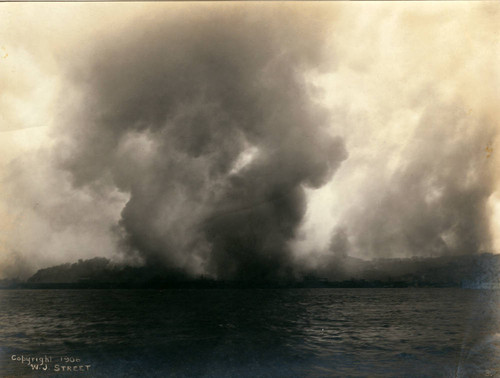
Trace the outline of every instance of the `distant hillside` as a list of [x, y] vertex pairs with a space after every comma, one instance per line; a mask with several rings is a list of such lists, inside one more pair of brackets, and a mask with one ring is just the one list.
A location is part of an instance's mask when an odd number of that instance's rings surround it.
[[440, 283], [452, 286], [473, 287], [486, 287], [491, 286], [500, 287], [500, 255], [495, 255], [487, 253], [472, 255], [449, 256], [433, 258], [389, 259], [376, 260], [368, 264], [362, 275], [367, 279], [395, 279], [407, 282], [412, 282], [418, 285], [424, 285], [427, 283]]
[[188, 277], [180, 271], [155, 267], [134, 267], [121, 265], [113, 263], [105, 258], [97, 257], [89, 260], [80, 260], [76, 263], [70, 264], [69, 263], [43, 269], [41, 269], [28, 279], [27, 283], [35, 284], [50, 283], [113, 283], [122, 282], [139, 283], [152, 281], [161, 279], [176, 280], [184, 280]]
[[113, 274], [118, 268], [107, 259], [100, 257], [87, 260], [80, 260], [76, 263], [71, 264], [69, 263], [39, 270], [31, 277], [26, 281], [32, 283], [74, 283], [85, 279], [92, 280], [109, 280]]
[[[261, 282], [249, 281], [218, 281], [201, 278], [194, 279], [179, 271], [157, 267], [134, 267], [115, 264], [104, 258], [95, 258], [88, 260], [80, 260], [76, 263], [56, 266], [40, 270], [23, 284], [12, 283], [13, 286], [30, 288], [57, 287], [95, 288], [104, 287], [263, 287], [427, 287], [500, 288], [500, 255], [484, 254], [440, 257], [436, 258], [382, 259], [371, 261], [364, 261], [347, 257], [341, 260], [333, 260], [321, 271], [305, 274], [303, 279], [295, 280], [282, 280]], [[345, 272], [336, 276], [334, 272]], [[350, 277], [346, 275], [345, 270], [350, 272]]]

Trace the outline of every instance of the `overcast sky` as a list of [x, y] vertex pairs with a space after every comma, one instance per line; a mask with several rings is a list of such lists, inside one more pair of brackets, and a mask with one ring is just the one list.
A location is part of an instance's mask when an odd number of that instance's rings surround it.
[[500, 6], [494, 2], [392, 3], [206, 3], [0, 3], [0, 277], [26, 276], [39, 268], [99, 256], [132, 263], [162, 264], [192, 273], [223, 277], [266, 277], [289, 274], [299, 265], [316, 266], [327, 256], [348, 256], [366, 259], [385, 257], [437, 256], [500, 250], [500, 198], [497, 173], [500, 88]]

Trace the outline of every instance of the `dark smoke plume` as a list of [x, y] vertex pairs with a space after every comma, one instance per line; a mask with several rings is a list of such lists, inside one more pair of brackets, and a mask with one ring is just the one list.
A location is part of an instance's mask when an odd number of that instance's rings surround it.
[[96, 193], [116, 187], [131, 196], [122, 213], [119, 229], [125, 250], [150, 264], [159, 264], [223, 278], [263, 279], [291, 274], [293, 267], [289, 246], [305, 213], [305, 187], [317, 188], [327, 182], [347, 155], [342, 140], [329, 134], [330, 122], [328, 112], [312, 100], [314, 89], [305, 79], [305, 74], [325, 63], [322, 19], [316, 14], [317, 22], [304, 24], [305, 14], [296, 14], [286, 7], [268, 9], [270, 13], [266, 15], [263, 7], [249, 7], [230, 7], [185, 13], [174, 21], [169, 15], [164, 23], [158, 15], [148, 27], [135, 28], [133, 24], [110, 37], [96, 43], [75, 58], [78, 68], [70, 71], [76, 86], [83, 88], [82, 99], [67, 116], [59, 146], [60, 165], [70, 172], [75, 186], [91, 187]]

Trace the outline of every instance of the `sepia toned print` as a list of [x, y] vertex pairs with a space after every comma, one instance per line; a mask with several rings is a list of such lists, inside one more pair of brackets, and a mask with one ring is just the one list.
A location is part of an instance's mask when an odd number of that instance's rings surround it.
[[494, 3], [201, 2], [129, 3], [5, 3], [0, 5], [0, 147], [0, 375], [5, 376], [283, 376], [495, 376], [500, 374], [498, 300], [500, 257], [500, 196], [497, 192], [500, 41], [497, 29], [500, 7]]

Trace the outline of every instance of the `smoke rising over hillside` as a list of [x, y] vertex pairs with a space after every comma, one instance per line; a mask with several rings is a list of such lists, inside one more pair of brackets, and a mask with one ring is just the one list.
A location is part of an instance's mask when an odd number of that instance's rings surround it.
[[[163, 4], [123, 5], [118, 13], [112, 5], [85, 5], [75, 24], [55, 23], [53, 35], [45, 23], [37, 20], [40, 42], [35, 49], [32, 40], [11, 25], [9, 37], [23, 47], [9, 53], [29, 78], [39, 77], [49, 95], [40, 106], [48, 115], [46, 129], [19, 132], [30, 117], [17, 115], [16, 110], [26, 101], [26, 114], [42, 101], [28, 82], [19, 84], [0, 105], [7, 108], [9, 137], [0, 140], [12, 158], [0, 161], [6, 172], [2, 177], [1, 227], [6, 230], [0, 241], [5, 251], [0, 270], [3, 275], [26, 275], [41, 267], [98, 256], [224, 279], [274, 279], [327, 270], [343, 277], [356, 269], [355, 258], [443, 256], [493, 252], [499, 243], [500, 200], [496, 198], [497, 118], [495, 84], [500, 76], [490, 61], [499, 47], [490, 32], [495, 29], [491, 9], [478, 5], [463, 5], [467, 10], [438, 5], [425, 11], [408, 5], [362, 7], [339, 4], [258, 4]], [[472, 31], [465, 42], [457, 37], [465, 28]], [[24, 136], [39, 136], [39, 144], [30, 144]], [[94, 24], [96, 28], [82, 35], [83, 25]], [[51, 51], [39, 62], [35, 56], [43, 51]]]
[[495, 174], [486, 149], [495, 137], [495, 130], [488, 122], [471, 119], [457, 106], [450, 107], [445, 104], [431, 105], [426, 104], [420, 120], [404, 149], [403, 158], [391, 174], [385, 177], [379, 177], [366, 187], [367, 192], [360, 203], [355, 203], [342, 221], [348, 225], [355, 247], [369, 256], [400, 257], [423, 256], [440, 256], [452, 254], [475, 253], [481, 251], [489, 251], [493, 248], [490, 225], [491, 212], [487, 202], [495, 189]]
[[[235, 9], [225, 13], [203, 16], [197, 12], [173, 23], [156, 22], [140, 30], [128, 30], [98, 44], [83, 76], [75, 78], [77, 86], [85, 85], [83, 109], [64, 126], [65, 137], [61, 148], [68, 152], [59, 164], [71, 173], [76, 186], [109, 184], [131, 195], [121, 215], [120, 226], [125, 248], [150, 263], [160, 263], [221, 276], [265, 277], [291, 269], [288, 243], [293, 237], [306, 209], [304, 186], [315, 188], [327, 182], [347, 155], [341, 138], [329, 135], [330, 122], [328, 112], [312, 101], [304, 73], [322, 63], [322, 29], [305, 30], [296, 26], [293, 13], [258, 16]], [[242, 158], [251, 148], [254, 152], [246, 161]]]

